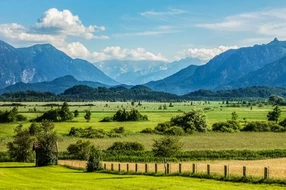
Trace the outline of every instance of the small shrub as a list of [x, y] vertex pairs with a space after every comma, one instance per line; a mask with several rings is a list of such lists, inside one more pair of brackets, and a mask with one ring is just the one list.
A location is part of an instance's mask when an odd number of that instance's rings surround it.
[[183, 129], [180, 127], [175, 126], [171, 127], [165, 130], [164, 133], [165, 135], [180, 136], [184, 135], [185, 133]]
[[172, 126], [171, 123], [172, 122], [163, 122], [165, 123], [160, 123], [156, 126], [154, 130], [159, 133], [164, 133], [164, 131], [168, 129]]
[[243, 131], [247, 131], [260, 132], [264, 132], [271, 131], [269, 124], [267, 122], [255, 121], [253, 122], [249, 122], [243, 129]]
[[135, 142], [115, 142], [106, 150], [109, 151], [144, 151], [145, 148], [144, 147], [141, 143]]
[[145, 133], [150, 134], [154, 133], [154, 130], [150, 128], [146, 128], [144, 129], [139, 133]]
[[212, 129], [213, 131], [226, 132], [230, 133], [237, 132], [240, 130], [240, 126], [239, 123], [233, 120], [232, 121], [222, 122], [218, 122], [213, 124]]
[[105, 117], [99, 122], [112, 122], [113, 120], [113, 118], [111, 117]]
[[112, 133], [116, 133], [121, 134], [125, 133], [125, 128], [123, 127], [118, 127], [120, 128], [115, 128], [110, 131]]

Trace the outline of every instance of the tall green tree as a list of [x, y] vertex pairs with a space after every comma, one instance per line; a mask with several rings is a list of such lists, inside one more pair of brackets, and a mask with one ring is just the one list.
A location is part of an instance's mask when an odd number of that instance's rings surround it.
[[273, 111], [269, 112], [268, 112], [267, 116], [269, 121], [275, 121], [277, 123], [279, 119], [279, 118], [281, 115], [282, 110], [280, 109], [278, 105], [276, 105], [273, 109]]
[[92, 146], [90, 150], [90, 154], [88, 159], [87, 162], [87, 167], [86, 165], [87, 172], [92, 172], [100, 170], [102, 168], [101, 164], [102, 158], [102, 154], [101, 150], [98, 149], [93, 146]]
[[231, 113], [232, 121], [236, 121], [238, 119], [238, 115], [235, 111]]
[[91, 118], [91, 114], [92, 114], [90, 110], [86, 110], [86, 113], [84, 117], [86, 120], [86, 122], [89, 122]]
[[68, 121], [73, 119], [73, 115], [72, 112], [70, 112], [68, 103], [66, 102], [64, 102], [62, 106], [60, 111], [59, 112], [59, 116], [60, 114], [61, 121]]
[[13, 141], [8, 143], [7, 145], [9, 156], [10, 154], [10, 158], [18, 162], [25, 162], [32, 161], [33, 159], [32, 145], [34, 141], [34, 138], [30, 136], [29, 130], [27, 129], [23, 129], [23, 125], [18, 125], [15, 129], [15, 134], [13, 137]]
[[52, 122], [48, 121], [43, 121], [41, 125], [41, 131], [37, 136], [37, 142], [39, 145], [36, 150], [37, 155], [38, 153], [36, 166], [42, 166], [53, 165], [57, 164], [58, 155], [57, 154], [58, 150], [57, 149], [57, 145], [58, 137], [55, 131], [54, 130], [54, 125]]

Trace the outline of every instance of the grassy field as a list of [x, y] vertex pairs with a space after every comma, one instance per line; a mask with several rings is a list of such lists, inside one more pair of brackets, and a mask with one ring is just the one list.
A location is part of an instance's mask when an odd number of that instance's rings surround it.
[[[71, 127], [79, 127], [83, 128], [88, 127], [99, 128], [108, 131], [114, 128], [123, 126], [128, 131], [127, 135], [120, 138], [88, 139], [99, 147], [104, 149], [108, 147], [115, 141], [136, 141], [144, 144], [146, 148], [150, 150], [154, 139], [161, 138], [157, 135], [149, 135], [137, 133], [146, 127], [153, 128], [160, 122], [169, 121], [171, 117], [182, 114], [183, 111], [188, 111], [195, 108], [204, 109], [207, 117], [207, 121], [209, 128], [214, 123], [220, 121], [225, 121], [231, 118], [231, 112], [236, 111], [238, 115], [238, 119], [243, 126], [245, 121], [267, 120], [266, 114], [273, 109], [271, 105], [261, 107], [259, 106], [245, 107], [228, 107], [220, 102], [210, 102], [210, 105], [203, 102], [192, 102], [173, 103], [174, 107], [169, 107], [165, 110], [158, 110], [159, 106], [164, 104], [169, 105], [168, 101], [165, 103], [141, 102], [142, 106], [135, 106], [143, 115], [147, 115], [150, 120], [142, 122], [109, 122], [103, 123], [98, 121], [107, 116], [112, 116], [118, 109], [122, 108], [131, 109], [131, 102], [70, 102], [70, 111], [78, 110], [81, 115], [70, 122], [55, 123], [56, 130], [61, 136], [61, 140], [59, 144], [60, 151], [65, 150], [68, 145], [75, 142], [79, 138], [66, 137]], [[232, 134], [214, 133], [195, 134], [181, 137], [181, 141], [184, 145], [183, 150], [208, 149], [251, 149], [255, 150], [260, 149], [286, 149], [286, 133], [245, 133], [241, 132]], [[45, 111], [51, 109], [51, 106], [42, 106], [48, 102], [41, 102], [25, 103], [24, 101], [25, 106], [19, 106], [19, 112], [31, 119], [42, 114]], [[19, 123], [14, 123], [10, 124], [0, 124], [0, 151], [5, 151], [7, 142], [11, 141], [14, 129]], [[92, 109], [92, 117], [89, 123], [84, 120], [84, 111], [88, 109]], [[281, 107], [282, 111], [281, 119], [286, 118], [286, 107]], [[0, 111], [9, 110], [13, 107], [1, 106]], [[30, 124], [28, 121], [22, 124], [27, 128]], [[0, 102], [0, 105], [8, 103]], [[93, 106], [87, 106], [87, 104], [93, 104]], [[36, 107], [36, 112], [32, 111]], [[61, 102], [55, 102], [61, 105]]]
[[58, 166], [37, 168], [33, 167], [32, 164], [10, 163], [0, 163], [0, 189], [10, 190], [15, 189], [19, 190], [48, 189], [55, 189], [59, 190], [66, 189], [72, 190], [73, 189], [84, 189], [82, 190], [97, 189], [99, 190], [104, 189], [117, 190], [122, 189], [126, 190], [137, 189], [148, 189], [153, 190], [157, 189], [184, 190], [252, 190], [279, 190], [285, 189], [285, 186], [257, 184], [249, 184], [225, 182], [210, 180], [198, 179], [182, 177], [158, 177], [148, 176], [120, 175], [96, 173], [88, 173], [78, 170], [74, 170]]

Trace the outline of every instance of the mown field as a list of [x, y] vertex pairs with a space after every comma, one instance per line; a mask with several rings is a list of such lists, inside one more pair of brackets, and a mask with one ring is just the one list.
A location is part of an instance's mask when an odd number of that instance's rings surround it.
[[[67, 135], [71, 127], [79, 127], [83, 128], [88, 127], [99, 128], [108, 131], [114, 128], [123, 126], [128, 133], [119, 138], [89, 139], [94, 144], [100, 148], [105, 149], [111, 145], [114, 141], [136, 141], [142, 143], [150, 151], [154, 139], [160, 138], [160, 135], [140, 134], [139, 132], [147, 127], [154, 128], [158, 123], [168, 121], [174, 116], [179, 115], [192, 109], [203, 109], [206, 114], [209, 128], [214, 123], [220, 121], [225, 121], [231, 118], [231, 114], [234, 110], [238, 115], [238, 119], [243, 126], [245, 122], [252, 121], [266, 121], [268, 112], [272, 110], [272, 106], [268, 105], [259, 106], [259, 105], [235, 107], [229, 107], [221, 102], [187, 102], [173, 103], [173, 107], [169, 107], [169, 102], [163, 103], [141, 102], [142, 106], [137, 106], [139, 102], [136, 102], [134, 107], [139, 110], [143, 115], [147, 115], [149, 120], [141, 122], [111, 122], [103, 123], [98, 121], [107, 116], [113, 116], [116, 111], [121, 108], [132, 109], [131, 102], [70, 102], [70, 111], [78, 110], [81, 114], [71, 122], [63, 122], [55, 123], [56, 130], [61, 137], [59, 144], [60, 151], [64, 151], [69, 144], [76, 142], [79, 138], [68, 137]], [[197, 150], [208, 149], [212, 150], [239, 149], [249, 149], [253, 150], [270, 149], [286, 149], [286, 133], [277, 133], [269, 132], [259, 133], [243, 132], [230, 134], [209, 132], [210, 133], [197, 133], [190, 135], [182, 136], [181, 140], [184, 150]], [[21, 114], [25, 115], [28, 119], [32, 119], [40, 115], [51, 108], [55, 109], [58, 106], [42, 106], [53, 102], [37, 102], [29, 103], [23, 102], [24, 106], [19, 106], [18, 109]], [[12, 139], [14, 128], [20, 123], [14, 123], [10, 124], [0, 124], [0, 151], [5, 151], [7, 142]], [[86, 122], [84, 118], [85, 110], [92, 110], [92, 117], [90, 122]], [[286, 118], [286, 107], [281, 107], [282, 111], [281, 119]], [[0, 111], [9, 110], [13, 107], [5, 106], [0, 106]], [[27, 127], [32, 123], [24, 121], [23, 125]], [[167, 105], [167, 109], [157, 109], [165, 104]], [[5, 102], [0, 102], [1, 105], [10, 103]], [[54, 102], [56, 104], [63, 104], [60, 102]], [[93, 104], [92, 106], [87, 104]]]
[[196, 190], [272, 190], [279, 190], [285, 189], [285, 186], [274, 185], [256, 184], [233, 183], [202, 179], [198, 179], [185, 177], [162, 177], [130, 175], [120, 175], [96, 173], [86, 173], [80, 170], [74, 170], [58, 166], [37, 168], [32, 166], [34, 164], [12, 163], [0, 163], [0, 189], [11, 190], [18, 189], [16, 190], [51, 189], [56, 189], [58, 190], [67, 189], [71, 190], [76, 189], [80, 189], [84, 190], [95, 189], [99, 190], [104, 189], [117, 190], [122, 189], [126, 190], [137, 189], [147, 190], [148, 189], [153, 190], [157, 189]]

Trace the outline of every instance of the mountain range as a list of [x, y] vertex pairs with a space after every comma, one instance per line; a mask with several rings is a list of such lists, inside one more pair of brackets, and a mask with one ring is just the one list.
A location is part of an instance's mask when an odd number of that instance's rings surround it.
[[196, 68], [191, 66], [186, 68], [171, 76], [159, 81], [154, 81], [144, 84], [154, 90], [180, 94], [184, 94], [201, 89], [208, 89], [212, 90], [237, 88], [238, 87], [244, 87], [256, 85], [285, 86], [286, 81], [285, 74], [286, 41], [280, 41], [275, 38], [273, 41], [267, 44], [259, 45], [255, 45], [251, 47], [246, 47], [238, 49], [232, 49], [218, 55], [205, 64]]
[[[277, 86], [286, 87], [286, 41], [280, 41], [276, 38], [269, 43], [229, 50], [218, 55], [202, 66], [198, 59], [188, 58], [171, 63], [155, 61], [131, 61], [113, 60], [93, 63], [80, 59], [73, 59], [49, 44], [35, 45], [31, 47], [23, 48], [15, 48], [0, 40], [0, 89], [0, 93], [7, 92], [13, 92], [22, 90], [49, 91], [55, 93], [61, 93], [65, 90], [75, 85], [85, 85], [93, 87], [110, 87], [125, 83], [125, 87], [131, 88], [130, 84], [136, 85], [142, 84], [150, 88], [155, 91], [161, 91], [180, 95], [189, 93], [200, 89], [211, 90], [216, 90], [242, 88], [253, 86]], [[97, 67], [105, 71], [99, 70]]]
[[2, 89], [0, 89], [0, 94], [7, 92], [27, 91], [47, 92], [51, 92], [57, 94], [63, 93], [66, 89], [70, 88], [77, 85], [86, 85], [94, 88], [101, 87], [107, 87], [109, 86], [98, 82], [86, 81], [79, 81], [72, 76], [70, 75], [65, 75], [67, 76], [60, 77], [55, 79], [51, 81], [40, 82], [34, 83], [26, 83], [20, 82]]
[[106, 84], [114, 85], [118, 84], [118, 83], [106, 75], [96, 67], [92, 64], [87, 61], [80, 59], [73, 59], [61, 51], [57, 49], [53, 46], [49, 44], [35, 45], [31, 47], [23, 48], [15, 48], [8, 44], [0, 40], [0, 88], [3, 88], [7, 86], [12, 85], [18, 82], [30, 83], [37, 82], [50, 81], [55, 79], [66, 75], [70, 75], [74, 76], [77, 80], [94, 81]]

